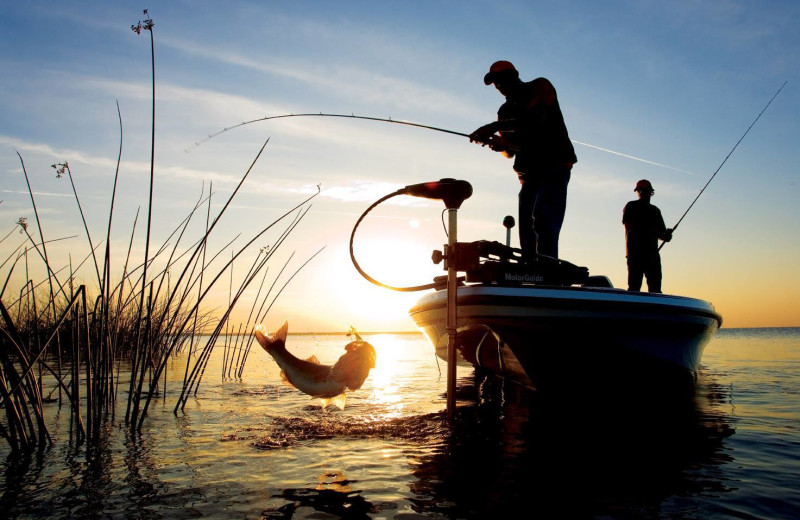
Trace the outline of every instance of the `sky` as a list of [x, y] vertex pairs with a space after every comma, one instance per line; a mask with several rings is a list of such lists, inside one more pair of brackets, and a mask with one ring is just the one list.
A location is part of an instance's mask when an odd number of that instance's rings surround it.
[[[475, 191], [458, 212], [458, 240], [506, 240], [503, 217], [516, 214], [518, 183], [509, 160], [460, 136], [401, 125], [351, 119], [300, 117], [258, 122], [223, 131], [242, 122], [281, 114], [334, 113], [412, 121], [466, 134], [494, 119], [503, 96], [481, 80], [493, 61], [513, 61], [524, 81], [546, 76], [554, 85], [579, 160], [573, 169], [560, 245], [561, 258], [609, 277], [617, 288], [627, 285], [621, 212], [638, 179], [649, 178], [668, 227], [675, 225], [717, 170], [662, 252], [665, 292], [709, 300], [723, 316], [723, 327], [800, 326], [800, 145], [800, 3], [793, 1], [504, 1], [375, 2], [177, 1], [149, 5], [131, 2], [5, 2], [0, 47], [0, 233], [0, 262], [25, 241], [15, 224], [24, 217], [38, 236], [22, 163], [28, 175], [46, 240], [53, 264], [77, 266], [90, 250], [69, 178], [58, 178], [51, 165], [67, 162], [95, 245], [105, 239], [118, 154], [122, 156], [110, 241], [115, 266], [122, 266], [131, 243], [131, 258], [144, 258], [151, 150], [152, 67], [150, 33], [135, 34], [130, 26], [152, 18], [156, 101], [151, 250], [177, 241], [171, 234], [202, 200], [178, 248], [185, 250], [202, 235], [207, 213], [217, 215], [268, 139], [266, 146], [209, 239], [209, 252], [220, 253], [208, 273], [283, 214], [317, 192], [283, 242], [280, 238], [294, 217], [277, 222], [235, 261], [203, 303], [209, 313], [224, 307], [262, 248], [273, 250], [265, 275], [247, 288], [231, 322], [246, 322], [261, 283], [276, 292], [289, 280], [263, 322], [270, 329], [289, 319], [290, 331], [415, 331], [407, 311], [423, 293], [399, 293], [376, 287], [357, 275], [347, 250], [355, 221], [372, 203], [406, 185], [446, 178], [469, 180]], [[397, 196], [374, 209], [358, 228], [353, 249], [360, 266], [372, 277], [394, 286], [420, 285], [445, 272], [430, 256], [446, 242], [440, 202]], [[86, 262], [75, 277], [97, 291], [93, 265]], [[721, 167], [730, 151], [785, 82], [784, 88]], [[42, 266], [31, 254], [26, 265], [32, 279]], [[17, 294], [25, 272], [20, 264], [12, 278]], [[514, 228], [511, 245], [519, 246]], [[5, 281], [9, 262], [0, 271]]]

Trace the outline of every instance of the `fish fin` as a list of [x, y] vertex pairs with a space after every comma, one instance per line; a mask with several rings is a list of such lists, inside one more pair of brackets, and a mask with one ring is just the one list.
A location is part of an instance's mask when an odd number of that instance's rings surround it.
[[288, 321], [285, 321], [283, 325], [273, 334], [268, 334], [263, 324], [257, 325], [254, 330], [254, 334], [261, 347], [268, 351], [273, 345], [279, 342], [285, 344], [288, 333]]
[[307, 361], [314, 364], [319, 365], [321, 364], [317, 357], [313, 354], [308, 358], [305, 360]]
[[283, 383], [293, 388], [296, 388], [294, 384], [291, 382], [286, 374], [282, 369], [280, 372], [280, 376], [282, 383]]
[[343, 392], [338, 395], [331, 398], [325, 398], [321, 399], [323, 411], [328, 406], [332, 404], [341, 410], [344, 410], [346, 403], [346, 394], [347, 393]]

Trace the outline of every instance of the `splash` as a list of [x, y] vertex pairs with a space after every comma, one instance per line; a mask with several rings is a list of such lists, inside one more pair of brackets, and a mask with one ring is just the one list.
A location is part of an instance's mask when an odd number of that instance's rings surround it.
[[442, 412], [430, 414], [399, 418], [382, 421], [365, 418], [326, 416], [311, 419], [296, 417], [269, 417], [270, 424], [260, 430], [250, 429], [225, 435], [222, 441], [250, 441], [253, 447], [260, 450], [271, 450], [287, 448], [301, 443], [334, 438], [341, 439], [389, 438], [424, 443], [430, 443], [445, 439], [448, 432]]

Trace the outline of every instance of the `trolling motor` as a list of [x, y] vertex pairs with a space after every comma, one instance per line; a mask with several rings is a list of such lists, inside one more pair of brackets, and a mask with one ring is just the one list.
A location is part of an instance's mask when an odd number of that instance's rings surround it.
[[439, 181], [429, 182], [406, 186], [402, 191], [407, 195], [437, 200], [443, 200], [447, 209], [459, 209], [464, 200], [472, 196], [473, 190], [471, 184], [466, 181], [449, 178], [444, 178]]
[[350, 242], [350, 253], [352, 262], [361, 275], [376, 285], [399, 291], [414, 291], [438, 287], [436, 283], [411, 287], [391, 287], [377, 281], [365, 273], [356, 262], [353, 251], [353, 241], [356, 229], [367, 213], [377, 205], [394, 196], [405, 195], [443, 201], [448, 211], [448, 243], [443, 254], [439, 255], [440, 260], [444, 259], [447, 272], [447, 307], [446, 328], [448, 335], [447, 366], [447, 418], [451, 422], [455, 406], [456, 366], [457, 303], [458, 266], [454, 259], [457, 241], [457, 211], [465, 200], [472, 196], [473, 190], [470, 182], [448, 178], [437, 181], [410, 185], [380, 199], [368, 208], [357, 221], [352, 232]]
[[451, 421], [455, 409], [456, 367], [457, 305], [457, 286], [458, 282], [456, 262], [450, 261], [450, 256], [457, 242], [457, 211], [463, 202], [472, 195], [473, 190], [471, 185], [466, 181], [450, 179], [443, 179], [438, 182], [424, 183], [405, 187], [407, 195], [443, 200], [448, 212], [448, 242], [443, 256], [447, 273], [447, 305], [446, 328], [448, 336], [447, 359], [447, 420]]
[[407, 186], [404, 190], [406, 194], [419, 197], [442, 200], [445, 204], [448, 212], [448, 243], [442, 256], [445, 261], [445, 268], [447, 272], [447, 305], [446, 328], [448, 336], [447, 361], [447, 419], [451, 421], [455, 409], [456, 367], [457, 305], [457, 286], [458, 282], [456, 262], [450, 261], [449, 257], [457, 242], [457, 211], [463, 202], [472, 195], [473, 191], [471, 184], [466, 181], [446, 178], [436, 182], [431, 182]]

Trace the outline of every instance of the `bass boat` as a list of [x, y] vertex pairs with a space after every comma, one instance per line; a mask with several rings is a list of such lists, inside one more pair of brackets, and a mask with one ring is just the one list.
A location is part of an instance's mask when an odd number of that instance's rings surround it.
[[[606, 276], [590, 276], [587, 269], [555, 258], [539, 257], [529, 265], [521, 261], [521, 251], [495, 242], [455, 244], [454, 252], [467, 263], [466, 276], [457, 282], [455, 346], [460, 361], [531, 387], [574, 385], [578, 383], [617, 382], [637, 378], [649, 381], [695, 380], [704, 348], [721, 325], [722, 319], [709, 302], [681, 296], [636, 292], [615, 288]], [[421, 297], [408, 313], [434, 346], [439, 357], [446, 359], [448, 346], [447, 315], [447, 290], [443, 287]]]

